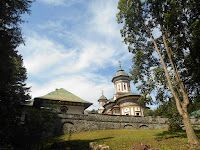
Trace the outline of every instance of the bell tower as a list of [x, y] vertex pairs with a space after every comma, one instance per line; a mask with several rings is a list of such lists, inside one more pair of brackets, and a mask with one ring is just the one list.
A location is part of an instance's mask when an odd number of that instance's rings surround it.
[[108, 101], [108, 99], [104, 96], [103, 91], [102, 89], [102, 96], [98, 99], [99, 105], [98, 113], [102, 113], [104, 109], [104, 107], [103, 107]]
[[114, 100], [119, 97], [119, 96], [129, 92], [131, 91], [130, 84], [130, 79], [128, 74], [122, 69], [121, 65], [121, 61], [119, 61], [119, 69], [113, 78], [112, 81], [114, 84], [115, 92], [114, 96]]

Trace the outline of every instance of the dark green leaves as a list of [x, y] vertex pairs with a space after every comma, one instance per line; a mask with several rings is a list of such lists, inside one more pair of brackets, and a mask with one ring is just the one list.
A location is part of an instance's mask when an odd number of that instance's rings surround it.
[[0, 137], [1, 141], [0, 145], [3, 146], [7, 144], [12, 144], [13, 140], [13, 133], [18, 124], [20, 120], [21, 112], [21, 106], [24, 102], [26, 100], [30, 99], [30, 96], [28, 94], [29, 89], [30, 88], [26, 87], [25, 81], [27, 78], [26, 70], [23, 65], [23, 60], [21, 55], [19, 55], [16, 49], [20, 44], [24, 42], [22, 36], [21, 29], [19, 25], [24, 22], [21, 18], [21, 15], [25, 13], [30, 13], [29, 8], [32, 2], [28, 0], [1, 0], [0, 3], [0, 73], [1, 77], [0, 82], [0, 116], [1, 120], [0, 123], [1, 127], [0, 132]]

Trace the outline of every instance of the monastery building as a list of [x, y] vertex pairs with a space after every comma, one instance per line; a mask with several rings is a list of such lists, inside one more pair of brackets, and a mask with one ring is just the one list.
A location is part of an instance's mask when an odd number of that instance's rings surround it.
[[102, 96], [98, 99], [99, 105], [98, 113], [104, 114], [121, 115], [141, 116], [144, 116], [144, 109], [145, 107], [138, 104], [137, 100], [141, 97], [141, 95], [131, 92], [130, 82], [130, 78], [128, 74], [121, 68], [121, 64], [120, 63], [119, 69], [115, 75], [112, 79], [113, 84], [114, 82], [115, 93], [112, 98], [108, 100], [103, 94], [103, 92], [102, 91]]
[[49, 94], [39, 97], [34, 98], [34, 101], [33, 106], [38, 107], [42, 107], [52, 109], [59, 113], [65, 114], [69, 113], [70, 114], [83, 114], [85, 109], [86, 109], [93, 104], [91, 103], [86, 101], [77, 96], [62, 88], [58, 89], [57, 89], [54, 91], [49, 93]]

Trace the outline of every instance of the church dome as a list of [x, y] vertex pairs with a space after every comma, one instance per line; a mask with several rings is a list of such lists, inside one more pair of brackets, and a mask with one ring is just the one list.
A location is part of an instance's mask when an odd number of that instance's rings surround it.
[[104, 95], [102, 90], [102, 95], [101, 96], [98, 100], [98, 101], [102, 101], [102, 100], [107, 102], [108, 100]]
[[113, 82], [115, 78], [120, 77], [128, 77], [129, 79], [129, 75], [121, 68], [121, 64], [119, 68], [119, 69], [113, 78], [112, 81]]
[[101, 100], [107, 100], [107, 98], [103, 95], [98, 99]]
[[117, 72], [114, 77], [123, 76], [129, 76], [121, 67], [120, 65], [120, 68]]

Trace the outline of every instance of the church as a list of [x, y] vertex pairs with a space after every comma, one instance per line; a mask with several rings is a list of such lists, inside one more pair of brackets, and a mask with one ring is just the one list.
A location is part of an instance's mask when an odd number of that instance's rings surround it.
[[115, 75], [112, 79], [112, 81], [114, 84], [115, 94], [114, 92], [113, 98], [112, 98], [108, 100], [104, 95], [102, 91], [102, 96], [98, 99], [99, 105], [98, 113], [102, 114], [121, 115], [140, 116], [144, 116], [144, 111], [145, 107], [138, 104], [137, 100], [141, 97], [141, 95], [131, 92], [130, 82], [130, 78], [128, 74], [122, 69], [121, 64], [119, 65], [119, 69]]
[[68, 91], [62, 88], [58, 89], [56, 89], [56, 90], [49, 93], [43, 96], [34, 98], [34, 101], [33, 106], [36, 107], [44, 108], [48, 109], [52, 109], [57, 112], [59, 113], [66, 114], [84, 114], [84, 110], [88, 108], [88, 107], [92, 105], [93, 104], [89, 102], [84, 100]]

